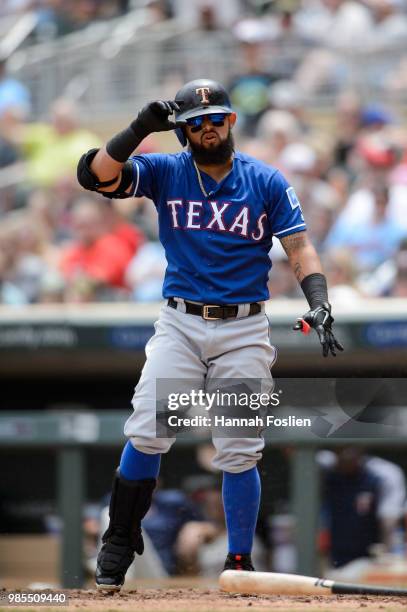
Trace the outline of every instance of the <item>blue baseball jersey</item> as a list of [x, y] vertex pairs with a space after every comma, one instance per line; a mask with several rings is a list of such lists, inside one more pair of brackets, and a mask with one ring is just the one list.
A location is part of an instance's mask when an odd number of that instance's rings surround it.
[[164, 247], [168, 264], [163, 287], [164, 298], [177, 297], [210, 304], [236, 304], [268, 300], [269, 296], [267, 285], [271, 261], [269, 255], [273, 236], [280, 238], [306, 229], [299, 201], [294, 190], [278, 170], [240, 152], [235, 153], [232, 170], [218, 183], [204, 172], [200, 172], [203, 190], [199, 184], [198, 175], [190, 151], [176, 154], [149, 154], [132, 157], [133, 169], [133, 195], [145, 196], [153, 200], [158, 212], [160, 239]]

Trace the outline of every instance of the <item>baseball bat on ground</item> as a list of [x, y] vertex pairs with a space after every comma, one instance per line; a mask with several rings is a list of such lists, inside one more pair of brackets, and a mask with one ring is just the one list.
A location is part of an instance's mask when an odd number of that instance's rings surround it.
[[296, 595], [333, 595], [337, 594], [358, 595], [394, 596], [402, 596], [407, 597], [407, 589], [382, 587], [378, 586], [349, 584], [311, 577], [291, 574], [228, 570], [224, 570], [218, 579], [221, 590], [232, 593], [243, 594]]

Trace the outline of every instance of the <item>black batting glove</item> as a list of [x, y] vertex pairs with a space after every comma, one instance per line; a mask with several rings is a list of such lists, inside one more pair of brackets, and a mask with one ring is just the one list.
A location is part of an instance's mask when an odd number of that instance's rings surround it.
[[129, 126], [109, 140], [106, 146], [107, 153], [117, 162], [124, 163], [145, 137], [154, 132], [168, 131], [185, 125], [186, 121], [177, 121], [168, 119], [169, 117], [180, 110], [178, 104], [173, 101], [165, 101], [160, 100], [151, 102], [143, 107], [136, 118]]
[[186, 121], [175, 121], [169, 119], [169, 117], [180, 110], [178, 104], [173, 101], [165, 101], [159, 100], [150, 103], [143, 107], [136, 118], [129, 126], [109, 140], [106, 146], [107, 153], [116, 161], [120, 163], [124, 163], [145, 137], [154, 132], [168, 131], [185, 125]]
[[328, 302], [324, 302], [319, 306], [307, 312], [302, 319], [298, 319], [297, 322], [293, 328], [295, 330], [300, 330], [307, 334], [307, 328], [313, 328], [317, 332], [322, 348], [323, 356], [327, 357], [330, 353], [334, 356], [336, 356], [336, 349], [340, 351], [344, 350], [343, 346], [337, 341], [332, 331], [332, 324], [335, 320], [331, 315], [331, 307]]
[[137, 117], [132, 123], [131, 127], [138, 137], [144, 138], [149, 134], [155, 132], [159, 132], [172, 130], [178, 127], [185, 125], [185, 121], [180, 122], [168, 118], [181, 110], [175, 101], [166, 101], [158, 100], [149, 103], [142, 108]]

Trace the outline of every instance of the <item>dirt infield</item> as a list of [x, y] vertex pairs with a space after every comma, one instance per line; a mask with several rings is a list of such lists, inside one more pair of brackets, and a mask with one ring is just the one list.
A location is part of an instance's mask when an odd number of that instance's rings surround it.
[[189, 588], [152, 589], [143, 588], [135, 590], [130, 590], [115, 594], [106, 595], [93, 590], [69, 590], [69, 605], [49, 608], [42, 606], [19, 607], [14, 606], [0, 607], [0, 612], [38, 609], [44, 612], [64, 611], [75, 612], [82, 610], [100, 612], [231, 612], [240, 610], [290, 612], [365, 612], [401, 612], [407, 610], [407, 598], [362, 596], [356, 597], [343, 596], [319, 597], [242, 596], [222, 593], [215, 589]]

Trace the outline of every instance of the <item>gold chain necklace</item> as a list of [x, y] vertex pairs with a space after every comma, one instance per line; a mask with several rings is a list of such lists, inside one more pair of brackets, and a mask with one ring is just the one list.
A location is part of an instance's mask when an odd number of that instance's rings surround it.
[[[209, 196], [204, 187], [200, 171], [194, 159], [192, 160], [195, 168], [199, 185], [202, 193], [207, 199]], [[232, 168], [231, 168], [228, 173], [224, 176], [222, 180], [232, 171]], [[234, 155], [232, 158], [232, 166], [233, 168], [233, 159]]]
[[208, 198], [209, 197], [203, 185], [202, 178], [199, 169], [194, 159], [193, 162], [196, 172], [198, 181], [201, 191], [206, 198]]

